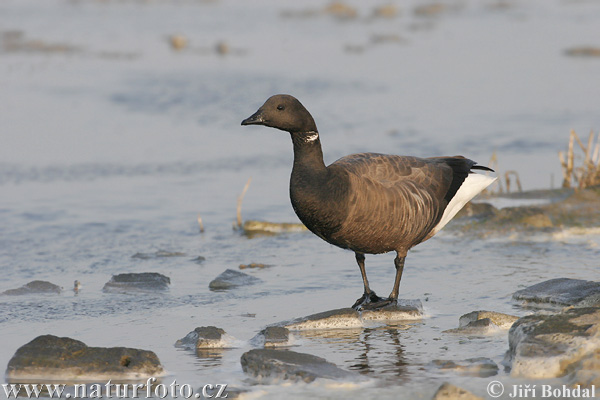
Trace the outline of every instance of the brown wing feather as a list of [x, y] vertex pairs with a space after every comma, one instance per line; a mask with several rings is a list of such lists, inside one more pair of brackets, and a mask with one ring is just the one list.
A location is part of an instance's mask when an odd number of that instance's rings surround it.
[[[423, 240], [438, 222], [447, 203], [444, 198], [449, 189], [453, 179], [453, 171], [449, 166], [436, 160], [369, 153], [363, 153], [342, 158], [327, 168], [332, 170], [341, 169], [348, 173], [350, 187], [347, 212], [343, 227], [332, 235], [331, 241], [343, 247], [365, 253], [381, 253], [394, 250], [404, 253], [409, 249]], [[376, 226], [373, 221], [378, 221]]]

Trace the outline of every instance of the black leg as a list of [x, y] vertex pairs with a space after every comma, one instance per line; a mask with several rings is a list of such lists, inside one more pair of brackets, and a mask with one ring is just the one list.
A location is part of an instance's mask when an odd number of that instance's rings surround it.
[[359, 309], [365, 304], [373, 302], [377, 302], [381, 300], [375, 293], [376, 292], [371, 291], [366, 273], [365, 266], [365, 255], [361, 253], [355, 252], [355, 256], [362, 276], [364, 287], [364, 293], [362, 297], [356, 300], [352, 308]]
[[399, 287], [403, 271], [405, 260], [405, 256], [400, 256], [398, 253], [394, 261], [396, 272], [395, 280], [394, 284], [393, 289], [389, 297], [392, 302], [396, 302], [398, 298], [399, 292]]

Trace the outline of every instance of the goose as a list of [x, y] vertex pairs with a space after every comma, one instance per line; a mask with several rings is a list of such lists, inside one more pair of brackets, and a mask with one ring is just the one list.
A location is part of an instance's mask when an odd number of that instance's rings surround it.
[[[292, 140], [294, 156], [289, 189], [292, 207], [299, 218], [310, 231], [332, 245], [353, 251], [362, 276], [364, 293], [352, 306], [356, 310], [374, 310], [397, 304], [400, 283], [408, 250], [432, 237], [444, 227], [466, 203], [498, 178], [474, 172], [475, 170], [494, 171], [462, 156], [422, 158], [374, 153], [362, 153], [345, 156], [327, 166], [324, 162], [320, 138], [314, 119], [305, 107], [292, 95], [279, 94], [270, 97], [254, 114], [242, 121], [242, 125], [261, 125], [289, 132]], [[370, 288], [365, 268], [365, 254], [378, 254], [396, 251], [394, 262], [396, 272], [392, 290], [388, 298], [381, 298]]]

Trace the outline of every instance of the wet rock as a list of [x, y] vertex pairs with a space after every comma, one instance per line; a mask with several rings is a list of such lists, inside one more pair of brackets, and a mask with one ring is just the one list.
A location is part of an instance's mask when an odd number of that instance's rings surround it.
[[568, 382], [574, 387], [579, 385], [582, 387], [589, 388], [593, 386], [599, 389], [600, 385], [600, 350], [597, 349], [596, 351], [584, 357], [579, 361], [571, 365], [569, 369], [573, 371], [568, 375]]
[[476, 321], [488, 318], [493, 324], [502, 329], [509, 329], [512, 325], [519, 317], [507, 314], [497, 312], [489, 311], [474, 311], [459, 317], [459, 328], [467, 327], [472, 323]]
[[80, 341], [65, 337], [61, 338], [51, 335], [44, 335], [36, 338], [27, 344], [19, 348], [9, 362], [6, 372], [6, 376], [9, 381], [14, 382], [49, 380], [65, 380], [78, 381], [130, 379], [137, 379], [162, 376], [165, 372], [158, 358], [154, 352], [129, 348], [119, 347], [110, 348], [90, 347]]
[[203, 263], [206, 259], [206, 258], [202, 256], [199, 256], [191, 260], [192, 261], [198, 264], [199, 264]]
[[434, 17], [438, 16], [447, 11], [447, 6], [441, 3], [430, 3], [432, 4], [421, 5], [414, 8], [414, 14], [418, 16], [425, 17]]
[[451, 329], [442, 332], [446, 333], [472, 335], [484, 335], [497, 332], [501, 329], [509, 329], [514, 322], [519, 319], [518, 317], [506, 314], [490, 311], [474, 311], [460, 317], [459, 322], [459, 328]]
[[499, 369], [497, 364], [489, 358], [480, 357], [478, 358], [472, 358], [461, 361], [441, 360], [434, 360], [429, 364], [433, 367], [443, 370], [451, 370], [462, 375], [481, 377], [488, 377], [496, 375]]
[[28, 283], [19, 288], [6, 290], [0, 294], [5, 295], [18, 295], [37, 294], [60, 293], [63, 289], [59, 286], [46, 281], [36, 280]]
[[261, 331], [252, 339], [251, 338], [251, 343], [256, 346], [267, 347], [281, 347], [290, 346], [290, 333], [288, 329], [284, 327], [278, 326], [271, 326], [266, 328]]
[[600, 308], [596, 307], [572, 308], [561, 313], [548, 315], [538, 314], [531, 315], [521, 318], [513, 324], [509, 332], [509, 349], [505, 358], [505, 363], [511, 367], [511, 376], [519, 378], [552, 378], [565, 376], [570, 373], [574, 380], [581, 379], [587, 382], [593, 382], [600, 379], [600, 363], [590, 355], [600, 352]]
[[565, 50], [565, 55], [573, 57], [600, 57], [600, 48], [596, 47], [586, 46], [581, 46], [579, 47], [575, 47]]
[[446, 382], [439, 387], [432, 400], [485, 400], [481, 397], [477, 396], [470, 392], [465, 389], [456, 386]]
[[171, 46], [173, 49], [178, 51], [183, 49], [188, 46], [188, 41], [186, 37], [182, 35], [178, 34], [174, 34], [176, 35], [171, 35], [169, 38], [169, 42]]
[[482, 219], [489, 218], [495, 215], [498, 210], [492, 205], [488, 203], [477, 203], [469, 202], [459, 211], [455, 218], [455, 219], [466, 218]]
[[288, 329], [293, 330], [334, 329], [363, 327], [365, 323], [374, 322], [384, 322], [412, 320], [417, 320], [422, 318], [423, 314], [423, 309], [420, 300], [398, 299], [398, 305], [384, 307], [378, 310], [367, 310], [359, 312], [351, 308], [336, 309], [315, 314], [293, 320], [284, 324]]
[[324, 13], [332, 16], [338, 19], [342, 20], [355, 19], [358, 15], [358, 11], [354, 8], [341, 2], [335, 1], [330, 4], [324, 9]]
[[231, 347], [231, 342], [223, 329], [212, 326], [196, 327], [195, 330], [187, 334], [184, 338], [177, 340], [175, 347], [190, 349], [203, 349], [224, 348]]
[[261, 269], [269, 266], [269, 265], [258, 263], [252, 263], [248, 264], [241, 264], [239, 265], [239, 269], [253, 268], [257, 268]]
[[251, 220], [246, 220], [242, 227], [243, 231], [247, 234], [256, 233], [261, 233], [274, 234], [296, 232], [303, 232], [308, 230], [303, 224], [299, 223], [276, 223], [272, 222]]
[[600, 282], [582, 280], [566, 278], [558, 278], [539, 283], [518, 291], [513, 294], [513, 299], [524, 302], [525, 305], [534, 306], [552, 305], [584, 307], [593, 306], [600, 306]]
[[366, 310], [361, 312], [361, 319], [364, 321], [383, 321], [387, 322], [391, 321], [414, 320], [420, 319], [424, 316], [423, 307], [421, 301], [417, 299], [413, 300], [407, 299], [398, 299], [397, 305], [389, 305], [377, 310]]
[[139, 291], [164, 291], [169, 289], [170, 282], [170, 278], [158, 273], [125, 273], [112, 276], [110, 280], [104, 285], [103, 290], [104, 292], [117, 293], [129, 293]]
[[144, 260], [161, 258], [176, 257], [183, 257], [187, 256], [187, 254], [182, 252], [174, 252], [162, 250], [158, 250], [158, 251], [151, 253], [139, 253], [139, 252], [133, 255], [132, 258], [136, 259], [140, 259]]
[[342, 308], [314, 314], [293, 320], [285, 324], [285, 327], [291, 330], [333, 329], [342, 328], [355, 328], [363, 326], [362, 322], [359, 317], [359, 313], [355, 310], [351, 308]]
[[263, 349], [253, 349], [243, 354], [241, 358], [241, 364], [244, 372], [256, 378], [260, 381], [279, 381], [283, 380], [311, 382], [318, 378], [333, 379], [356, 379], [359, 375], [339, 368], [334, 364], [324, 359], [313, 355], [285, 350]]
[[226, 290], [241, 286], [251, 285], [262, 281], [260, 279], [242, 272], [230, 269], [228, 269], [222, 273], [209, 283], [209, 288], [212, 290]]

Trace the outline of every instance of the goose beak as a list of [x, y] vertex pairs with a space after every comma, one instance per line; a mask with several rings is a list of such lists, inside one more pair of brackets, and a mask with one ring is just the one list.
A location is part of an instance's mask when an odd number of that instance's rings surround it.
[[264, 120], [260, 109], [258, 111], [249, 117], [245, 119], [241, 122], [241, 125], [262, 125], [264, 122]]

